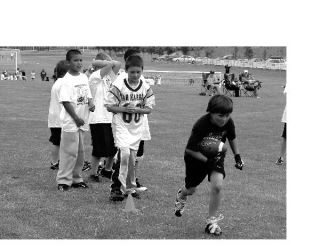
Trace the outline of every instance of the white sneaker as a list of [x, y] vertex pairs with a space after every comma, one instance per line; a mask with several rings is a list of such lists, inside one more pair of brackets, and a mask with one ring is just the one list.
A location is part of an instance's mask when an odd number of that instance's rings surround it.
[[212, 217], [208, 218], [206, 222], [207, 224], [205, 230], [206, 233], [212, 234], [216, 236], [218, 236], [222, 234], [222, 230], [221, 229], [217, 223], [225, 217], [221, 214], [220, 213], [219, 217]]
[[180, 189], [179, 189], [176, 195], [175, 210], [174, 208], [175, 214], [177, 217], [181, 217], [182, 215], [183, 210], [184, 212], [184, 208], [186, 203], [186, 199], [184, 199], [180, 198], [180, 194], [182, 190]]

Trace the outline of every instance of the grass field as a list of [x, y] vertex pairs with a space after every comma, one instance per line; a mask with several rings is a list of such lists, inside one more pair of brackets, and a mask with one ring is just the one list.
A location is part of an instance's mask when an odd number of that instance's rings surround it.
[[[185, 81], [163, 78], [163, 85], [153, 87], [156, 98], [156, 106], [153, 113], [149, 117], [152, 140], [146, 143], [144, 160], [139, 171], [139, 179], [149, 188], [135, 204], [140, 211], [138, 214], [128, 214], [123, 211], [126, 202], [113, 203], [108, 200], [110, 182], [104, 179], [102, 183], [90, 183], [89, 190], [74, 190], [63, 193], [57, 191], [55, 179], [56, 171], [49, 170], [49, 131], [47, 127], [47, 120], [50, 92], [53, 82], [41, 82], [38, 77], [34, 82], [10, 81], [0, 81], [0, 186], [1, 190], [0, 221], [0, 239], [213, 239], [204, 233], [204, 229], [208, 206], [208, 184], [205, 180], [200, 186], [196, 194], [188, 199], [186, 210], [181, 218], [176, 218], [173, 213], [176, 190], [184, 183], [184, 171], [183, 152], [193, 124], [204, 113], [209, 97], [198, 95], [200, 88], [198, 84], [189, 87]], [[236, 170], [230, 149], [225, 161], [226, 174], [220, 211], [226, 218], [220, 222], [223, 232], [222, 236], [214, 239], [286, 239], [286, 166], [278, 166], [274, 164], [279, 153], [282, 128], [281, 117], [285, 102], [282, 85], [286, 82], [286, 73], [281, 71], [251, 70], [258, 80], [263, 81], [263, 87], [260, 91], [261, 99], [243, 97], [233, 98], [234, 104], [233, 120], [235, 121], [241, 154], [246, 166], [243, 171]], [[43, 56], [25, 55], [23, 68], [28, 71], [35, 69], [38, 73], [44, 67], [50, 75], [56, 62], [65, 56]], [[145, 69], [162, 70], [210, 70], [210, 66], [158, 64], [146, 63]], [[91, 154], [90, 133], [86, 133], [86, 158], [89, 159]], [[237, 73], [243, 69], [233, 68], [230, 70]], [[221, 67], [215, 67], [216, 71], [224, 71]], [[84, 174], [85, 181], [90, 172]], [[84, 63], [89, 63], [89, 55]]]

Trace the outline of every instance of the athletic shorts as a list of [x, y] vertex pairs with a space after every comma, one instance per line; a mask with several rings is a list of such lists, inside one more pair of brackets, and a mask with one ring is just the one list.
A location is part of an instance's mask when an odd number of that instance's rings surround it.
[[142, 157], [144, 153], [144, 140], [141, 140], [139, 144], [139, 147], [137, 153], [137, 157]]
[[284, 126], [283, 131], [281, 137], [285, 138], [286, 140], [286, 123], [284, 123]]
[[225, 152], [218, 161], [214, 164], [209, 166], [204, 163], [187, 154], [185, 154], [184, 159], [186, 168], [185, 187], [188, 189], [192, 187], [196, 187], [204, 180], [207, 175], [208, 177], [208, 181], [210, 181], [210, 176], [213, 171], [219, 172], [219, 173], [223, 174], [223, 178], [225, 178], [224, 162], [225, 154]]
[[117, 150], [115, 146], [114, 141], [111, 125], [111, 123], [101, 123], [97, 124], [90, 124], [91, 137], [92, 141], [92, 156], [100, 158], [101, 157], [112, 157], [116, 154]]
[[50, 128], [51, 134], [50, 138], [49, 139], [49, 140], [53, 145], [60, 146], [61, 136], [61, 128]]

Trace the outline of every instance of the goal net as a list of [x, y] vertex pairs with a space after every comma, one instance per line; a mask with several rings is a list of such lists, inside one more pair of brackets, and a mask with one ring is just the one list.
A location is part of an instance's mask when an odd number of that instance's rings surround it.
[[22, 62], [21, 57], [20, 50], [18, 49], [6, 49], [0, 48], [0, 73], [1, 73], [5, 70], [9, 73], [14, 73]]

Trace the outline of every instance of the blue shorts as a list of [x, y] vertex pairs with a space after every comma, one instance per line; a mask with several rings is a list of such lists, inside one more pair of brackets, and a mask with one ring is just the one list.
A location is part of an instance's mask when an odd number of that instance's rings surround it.
[[196, 187], [204, 180], [207, 175], [208, 177], [208, 181], [210, 181], [210, 176], [213, 171], [219, 172], [219, 173], [223, 174], [223, 178], [225, 178], [224, 162], [225, 154], [225, 153], [221, 156], [219, 160], [214, 164], [209, 166], [205, 163], [204, 163], [185, 153], [184, 158], [186, 168], [185, 187], [188, 189], [192, 187]]
[[110, 123], [101, 123], [97, 124], [90, 124], [91, 137], [92, 141], [92, 156], [99, 158], [102, 157], [112, 157], [116, 154], [117, 150], [115, 146], [114, 141], [111, 125]]

